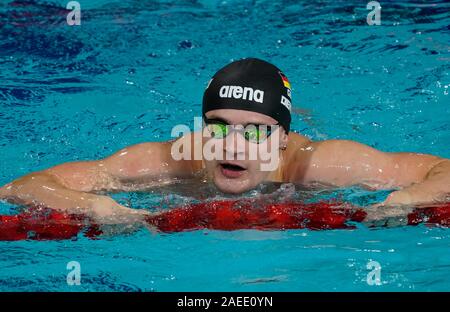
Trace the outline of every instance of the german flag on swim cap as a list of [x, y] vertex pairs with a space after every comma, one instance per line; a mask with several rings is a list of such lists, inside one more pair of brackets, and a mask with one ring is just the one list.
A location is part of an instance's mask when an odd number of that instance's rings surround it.
[[291, 89], [291, 86], [286, 76], [281, 72], [279, 72], [280, 75], [282, 79], [283, 83], [286, 88]]
[[290, 112], [291, 108], [291, 95], [290, 84], [286, 76], [274, 65], [263, 60], [255, 58], [247, 58], [230, 63], [218, 71], [209, 82], [203, 97], [203, 117], [209, 111], [217, 109], [234, 109], [252, 111], [264, 114], [273, 118], [289, 133], [290, 128], [291, 116]]

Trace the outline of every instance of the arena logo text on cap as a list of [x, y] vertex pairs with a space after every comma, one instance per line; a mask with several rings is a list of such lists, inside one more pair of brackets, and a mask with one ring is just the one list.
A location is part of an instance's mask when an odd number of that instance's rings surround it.
[[225, 85], [220, 88], [219, 92], [219, 96], [222, 98], [232, 98], [245, 100], [254, 101], [259, 103], [263, 103], [264, 95], [264, 91], [256, 89], [255, 91], [252, 87], [231, 86]]

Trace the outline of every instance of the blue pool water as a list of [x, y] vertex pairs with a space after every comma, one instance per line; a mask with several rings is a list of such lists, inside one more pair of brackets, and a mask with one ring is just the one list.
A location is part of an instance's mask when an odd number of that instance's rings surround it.
[[[0, 185], [22, 175], [68, 161], [96, 159], [106, 156], [123, 147], [140, 142], [169, 140], [172, 126], [182, 123], [192, 125], [194, 116], [200, 115], [202, 93], [211, 75], [226, 63], [244, 57], [252, 56], [272, 61], [286, 73], [293, 87], [294, 111], [292, 129], [316, 140], [337, 138], [356, 140], [385, 151], [405, 151], [429, 153], [449, 158], [450, 126], [450, 4], [446, 1], [382, 1], [381, 26], [367, 26], [365, 1], [217, 1], [207, 0], [159, 1], [81, 0], [82, 25], [69, 27], [66, 23], [66, 1], [2, 0], [0, 6]], [[320, 290], [339, 291], [450, 291], [450, 230], [423, 226], [372, 230], [362, 226], [354, 230], [322, 231], [297, 230], [264, 232], [251, 230], [230, 232], [218, 231], [199, 231], [165, 235], [141, 231], [92, 240], [80, 236], [77, 240], [42, 242], [0, 242], [0, 291], [183, 291], [187, 290], [282, 291]], [[309, 191], [308, 197], [336, 197], [366, 205], [384, 199], [389, 192], [370, 193], [356, 188], [322, 192]], [[131, 203], [133, 207], [159, 205], [172, 192], [156, 191], [146, 194], [114, 194], [117, 200]], [[69, 286], [66, 280], [70, 260], [81, 264], [81, 285]], [[377, 261], [381, 267], [381, 285], [368, 285], [369, 261]], [[12, 213], [16, 207], [0, 202], [0, 213]], [[172, 195], [174, 203], [190, 200], [182, 195]]]

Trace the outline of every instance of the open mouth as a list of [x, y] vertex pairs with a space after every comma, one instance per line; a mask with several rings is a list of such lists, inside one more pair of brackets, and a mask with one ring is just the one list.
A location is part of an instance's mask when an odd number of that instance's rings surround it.
[[227, 170], [238, 171], [240, 171], [247, 170], [243, 167], [238, 165], [226, 163], [222, 164], [221, 163], [221, 167]]
[[222, 163], [221, 165], [220, 163], [220, 168], [223, 175], [228, 178], [236, 178], [242, 175], [246, 170], [246, 168], [240, 165], [236, 164], [226, 163]]

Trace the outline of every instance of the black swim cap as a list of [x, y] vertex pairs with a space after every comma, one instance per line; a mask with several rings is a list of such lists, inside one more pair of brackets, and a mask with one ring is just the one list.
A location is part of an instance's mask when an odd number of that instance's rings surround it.
[[230, 63], [218, 71], [210, 81], [204, 93], [203, 100], [203, 118], [208, 111], [219, 109], [237, 109], [257, 112], [274, 118], [284, 128], [286, 132], [289, 132], [291, 119], [291, 88], [288, 80], [284, 74], [275, 66], [265, 61], [254, 58], [248, 58]]

